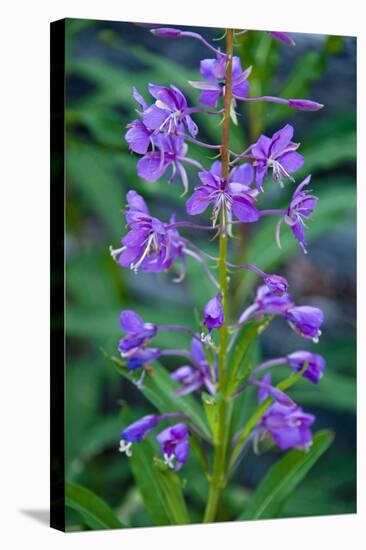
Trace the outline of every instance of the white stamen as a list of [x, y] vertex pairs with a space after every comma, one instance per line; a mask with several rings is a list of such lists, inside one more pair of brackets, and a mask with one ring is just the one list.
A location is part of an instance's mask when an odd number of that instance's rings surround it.
[[112, 258], [116, 261], [117, 261], [118, 256], [127, 248], [124, 246], [118, 249], [113, 249], [113, 248], [110, 244], [109, 249], [109, 251]]
[[277, 245], [280, 249], [282, 248], [280, 238], [280, 233], [281, 225], [283, 221], [282, 217], [278, 223], [277, 222], [276, 228], [275, 237]]
[[119, 452], [124, 452], [128, 458], [132, 456], [132, 451], [131, 446], [132, 448], [132, 442], [126, 442], [124, 439], [120, 440]]
[[155, 233], [152, 233], [149, 237], [144, 251], [140, 258], [136, 264], [132, 263], [130, 265], [130, 269], [137, 273], [139, 267], [142, 263], [148, 254], [149, 254], [151, 246], [153, 243], [155, 237]]
[[174, 465], [175, 455], [173, 454], [169, 455], [166, 453], [165, 452], [163, 456], [164, 462], [167, 466], [168, 465], [169, 468], [174, 469], [175, 466]]

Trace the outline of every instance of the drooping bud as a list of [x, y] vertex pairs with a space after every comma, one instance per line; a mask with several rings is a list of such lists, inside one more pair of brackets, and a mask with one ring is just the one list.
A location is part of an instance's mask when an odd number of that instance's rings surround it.
[[299, 306], [288, 309], [285, 314], [287, 320], [291, 327], [300, 335], [317, 343], [321, 334], [320, 328], [324, 320], [323, 312], [318, 308], [310, 306]]
[[325, 360], [321, 355], [309, 352], [310, 351], [298, 351], [287, 355], [287, 361], [288, 365], [292, 367], [297, 371], [302, 370], [306, 363], [306, 368], [303, 374], [304, 377], [308, 378], [312, 382], [317, 384], [323, 374], [324, 369], [326, 368], [326, 364]]
[[221, 327], [224, 323], [224, 312], [221, 301], [222, 298], [221, 293], [219, 293], [207, 303], [204, 309], [204, 323], [208, 329], [216, 329]]

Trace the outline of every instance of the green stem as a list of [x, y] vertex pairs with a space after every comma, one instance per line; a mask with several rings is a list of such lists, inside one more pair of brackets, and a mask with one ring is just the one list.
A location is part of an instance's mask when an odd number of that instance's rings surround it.
[[[226, 375], [226, 363], [228, 339], [228, 276], [226, 263], [227, 257], [227, 231], [223, 229], [227, 225], [225, 217], [227, 213], [222, 209], [220, 215], [219, 283], [224, 312], [224, 323], [220, 330], [220, 348], [218, 356], [218, 385], [219, 393], [218, 416], [218, 429], [215, 441], [214, 457], [212, 475], [210, 481], [209, 495], [204, 516], [204, 522], [213, 522], [216, 517], [222, 491], [226, 483], [226, 475], [229, 427], [231, 412], [230, 400], [226, 393], [227, 384]], [[229, 173], [229, 146], [230, 112], [232, 97], [232, 77], [233, 29], [227, 29], [226, 38], [226, 48], [227, 60], [225, 80], [224, 111], [224, 116], [222, 134], [221, 158], [222, 168], [222, 178], [227, 180]]]

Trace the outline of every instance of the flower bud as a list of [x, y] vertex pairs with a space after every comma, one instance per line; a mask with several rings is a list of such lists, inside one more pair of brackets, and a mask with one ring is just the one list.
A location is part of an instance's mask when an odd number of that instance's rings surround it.
[[323, 312], [319, 308], [308, 306], [299, 306], [288, 309], [285, 314], [287, 320], [291, 327], [300, 335], [317, 343], [321, 334], [320, 328], [324, 320]]
[[266, 285], [271, 292], [277, 296], [282, 296], [286, 294], [288, 290], [288, 283], [286, 279], [285, 278], [275, 274], [271, 275], [267, 275], [264, 279], [264, 281]]
[[221, 327], [224, 323], [224, 311], [221, 302], [221, 294], [219, 293], [207, 303], [204, 309], [204, 323], [208, 329], [216, 329]]
[[289, 106], [290, 106], [296, 109], [306, 111], [316, 111], [321, 109], [325, 106], [324, 105], [310, 100], [302, 99], [289, 99], [288, 102]]
[[155, 28], [150, 30], [151, 33], [159, 37], [170, 38], [179, 38], [182, 36], [182, 32], [178, 29], [170, 28], [165, 28], [161, 27], [163, 28]]

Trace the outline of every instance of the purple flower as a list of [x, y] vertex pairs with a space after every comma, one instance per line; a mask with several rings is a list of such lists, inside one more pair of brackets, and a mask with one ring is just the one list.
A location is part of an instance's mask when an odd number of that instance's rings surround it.
[[143, 124], [156, 135], [160, 132], [167, 136], [179, 132], [185, 127], [192, 136], [196, 136], [198, 130], [190, 115], [190, 110], [188, 107], [186, 98], [180, 90], [173, 85], [167, 87], [155, 85], [150, 83], [148, 86], [150, 94], [156, 99], [155, 103], [151, 106], [143, 110], [142, 115]]
[[[191, 215], [197, 215], [205, 211], [211, 203], [213, 206], [213, 213], [212, 218], [214, 226], [222, 208], [225, 215], [225, 229], [227, 224], [230, 228], [233, 214], [240, 222], [254, 222], [258, 220], [260, 216], [259, 212], [253, 205], [254, 200], [253, 193], [248, 184], [243, 183], [240, 181], [232, 181], [233, 175], [230, 176], [230, 181], [226, 181], [214, 173], [215, 169], [210, 171], [205, 171], [198, 173], [202, 184], [195, 188], [194, 192], [186, 204], [187, 213]], [[245, 169], [246, 175], [242, 172], [236, 171], [234, 173], [238, 180], [243, 179], [250, 173], [250, 169]]]
[[238, 321], [239, 325], [245, 322], [251, 318], [259, 318], [266, 314], [273, 315], [282, 315], [290, 308], [294, 306], [291, 296], [287, 293], [280, 296], [277, 295], [273, 292], [265, 285], [261, 285], [257, 290], [256, 297], [254, 303], [245, 310], [241, 315]]
[[[200, 62], [200, 73], [204, 80], [203, 82], [189, 82], [192, 86], [201, 90], [200, 101], [203, 104], [209, 106], [217, 106], [219, 97], [224, 94], [227, 58], [225, 55], [218, 55], [216, 59], [205, 59]], [[232, 64], [232, 96], [236, 99], [241, 99], [247, 96], [250, 87], [247, 79], [251, 71], [250, 67], [243, 71], [241, 65], [240, 58], [233, 55]]]
[[215, 394], [215, 386], [212, 379], [211, 369], [206, 357], [202, 344], [194, 337], [191, 344], [191, 354], [193, 366], [187, 365], [183, 365], [171, 373], [171, 378], [181, 384], [181, 387], [175, 393], [180, 396], [188, 394], [199, 389], [204, 385], [211, 394]]
[[222, 299], [221, 293], [219, 293], [214, 297], [205, 305], [204, 310], [204, 323], [209, 330], [220, 328], [224, 323], [224, 312], [221, 301]]
[[[160, 272], [169, 269], [175, 260], [183, 257], [183, 249], [184, 245], [179, 233], [176, 229], [172, 229], [158, 219], [151, 216], [144, 200], [136, 191], [129, 191], [127, 194], [128, 209], [126, 213], [127, 226], [131, 229], [121, 241], [122, 247], [116, 250], [111, 250], [112, 255], [122, 267], [128, 267], [136, 272], [140, 270], [147, 272]], [[174, 218], [172, 218], [170, 223], [174, 223]]]
[[291, 141], [293, 136], [294, 130], [291, 125], [286, 124], [283, 128], [273, 134], [272, 139], [262, 134], [258, 140], [251, 148], [251, 154], [247, 155], [253, 159], [253, 165], [256, 169], [256, 182], [258, 190], [263, 190], [262, 184], [268, 173], [268, 168], [272, 168], [273, 172], [273, 179], [282, 185], [282, 177], [284, 176], [293, 179], [290, 174], [302, 167], [304, 160], [303, 156], [296, 152], [300, 145]]
[[119, 450], [121, 452], [125, 452], [128, 457], [132, 456], [132, 443], [137, 442], [141, 442], [147, 433], [157, 426], [159, 421], [159, 417], [155, 415], [147, 415], [126, 427], [121, 433], [122, 440], [121, 438]]
[[306, 243], [304, 234], [304, 230], [306, 226], [304, 220], [310, 217], [317, 204], [318, 199], [307, 190], [303, 190], [304, 187], [309, 184], [311, 177], [310, 174], [296, 189], [293, 195], [288, 209], [283, 219], [279, 222], [277, 232], [277, 240], [279, 245], [279, 235], [280, 225], [283, 220], [289, 225], [295, 237], [298, 241], [302, 249], [306, 254]]
[[284, 277], [274, 274], [271, 275], [267, 275], [264, 277], [264, 281], [267, 287], [271, 292], [273, 294], [277, 296], [282, 296], [286, 294], [288, 290], [288, 282]]
[[299, 306], [287, 309], [285, 316], [291, 327], [300, 335], [317, 343], [321, 334], [320, 328], [324, 320], [323, 312], [318, 308], [310, 306]]
[[184, 423], [179, 423], [165, 429], [157, 435], [157, 440], [161, 447], [161, 451], [163, 455], [164, 461], [169, 467], [178, 471], [188, 458], [189, 450], [189, 433], [188, 429]]
[[326, 365], [325, 359], [320, 355], [306, 351], [298, 351], [290, 354], [286, 357], [288, 365], [292, 367], [297, 371], [302, 370], [306, 363], [306, 369], [302, 375], [307, 378], [314, 383], [318, 383], [318, 382], [323, 375]]
[[120, 341], [119, 346], [118, 346], [122, 356], [127, 357], [132, 356], [140, 348], [146, 345], [157, 333], [157, 326], [150, 323], [145, 323], [141, 317], [138, 314], [131, 310], [125, 310], [121, 312], [120, 321], [121, 328], [127, 333]]
[[188, 177], [183, 162], [187, 162], [191, 164], [196, 164], [194, 160], [186, 157], [188, 147], [184, 142], [183, 138], [172, 135], [168, 137], [163, 137], [158, 141], [159, 145], [152, 151], [147, 152], [144, 157], [139, 160], [137, 164], [137, 173], [141, 178], [151, 182], [155, 182], [165, 173], [170, 165], [172, 168], [172, 173], [168, 180], [170, 184], [178, 174], [182, 181], [185, 192], [188, 190]]
[[315, 422], [315, 416], [304, 412], [299, 406], [288, 407], [275, 402], [268, 410], [266, 414], [261, 419], [259, 427], [259, 434], [265, 432], [269, 433], [281, 450], [286, 450], [290, 448], [295, 448], [305, 450], [309, 448], [312, 443], [312, 435], [310, 427]]

